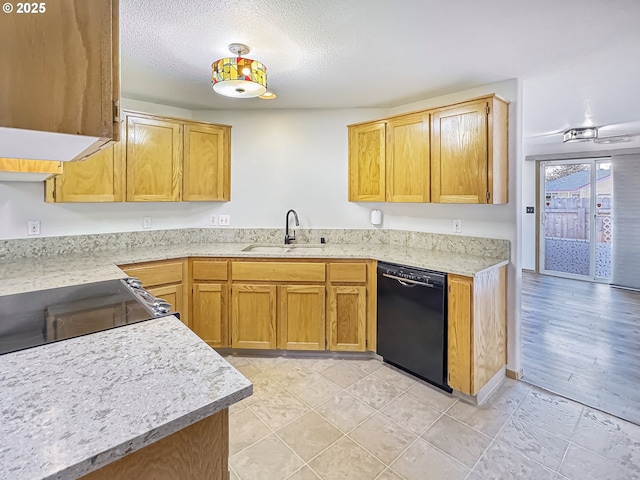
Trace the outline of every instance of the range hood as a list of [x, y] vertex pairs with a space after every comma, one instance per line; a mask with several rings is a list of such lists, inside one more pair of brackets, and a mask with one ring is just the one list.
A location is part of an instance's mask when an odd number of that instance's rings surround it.
[[0, 182], [10, 181], [33, 182], [41, 182], [55, 175], [60, 175], [63, 171], [63, 165], [61, 161], [41, 160], [33, 160], [9, 158], [0, 158]]

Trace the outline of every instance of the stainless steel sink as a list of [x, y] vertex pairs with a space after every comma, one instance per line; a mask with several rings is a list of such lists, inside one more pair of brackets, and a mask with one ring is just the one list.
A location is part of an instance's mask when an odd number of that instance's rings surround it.
[[313, 245], [288, 245], [284, 246], [272, 245], [261, 245], [258, 244], [245, 247], [242, 251], [254, 253], [289, 253], [298, 252], [302, 253], [323, 252], [323, 246]]
[[291, 248], [288, 246], [262, 245], [251, 245], [241, 250], [243, 251], [255, 253], [286, 253]]

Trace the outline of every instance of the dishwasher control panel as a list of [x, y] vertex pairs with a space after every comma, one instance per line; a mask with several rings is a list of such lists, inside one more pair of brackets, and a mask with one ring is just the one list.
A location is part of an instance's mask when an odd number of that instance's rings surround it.
[[384, 275], [390, 277], [408, 280], [414, 282], [428, 284], [443, 285], [446, 281], [446, 273], [406, 266], [378, 262], [378, 271]]

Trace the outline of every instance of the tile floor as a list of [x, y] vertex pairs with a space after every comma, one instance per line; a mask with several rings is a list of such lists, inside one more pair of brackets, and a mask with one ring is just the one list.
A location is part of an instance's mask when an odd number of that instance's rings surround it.
[[376, 360], [240, 356], [233, 355], [226, 358], [254, 383], [254, 395], [230, 408], [230, 460], [231, 480], [500, 480], [504, 479], [563, 480], [615, 480], [640, 479], [640, 427], [525, 384], [507, 379], [484, 407], [473, 407]]

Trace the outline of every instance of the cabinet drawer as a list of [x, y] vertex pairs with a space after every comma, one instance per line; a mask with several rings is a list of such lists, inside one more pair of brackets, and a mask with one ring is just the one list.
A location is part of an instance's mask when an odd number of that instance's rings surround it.
[[226, 261], [193, 260], [192, 264], [192, 276], [193, 280], [209, 280], [226, 281], [228, 278], [228, 270]]
[[173, 283], [181, 283], [183, 280], [183, 260], [178, 261], [160, 262], [155, 262], [151, 264], [138, 264], [119, 266], [127, 275], [139, 278], [142, 282], [144, 287]]
[[319, 263], [255, 262], [232, 262], [232, 280], [237, 281], [270, 281], [277, 282], [281, 281], [286, 282], [294, 281], [311, 282], [325, 282], [325, 263]]
[[329, 281], [332, 283], [366, 283], [367, 279], [367, 264], [362, 262], [357, 263], [353, 263], [333, 263], [329, 264]]

